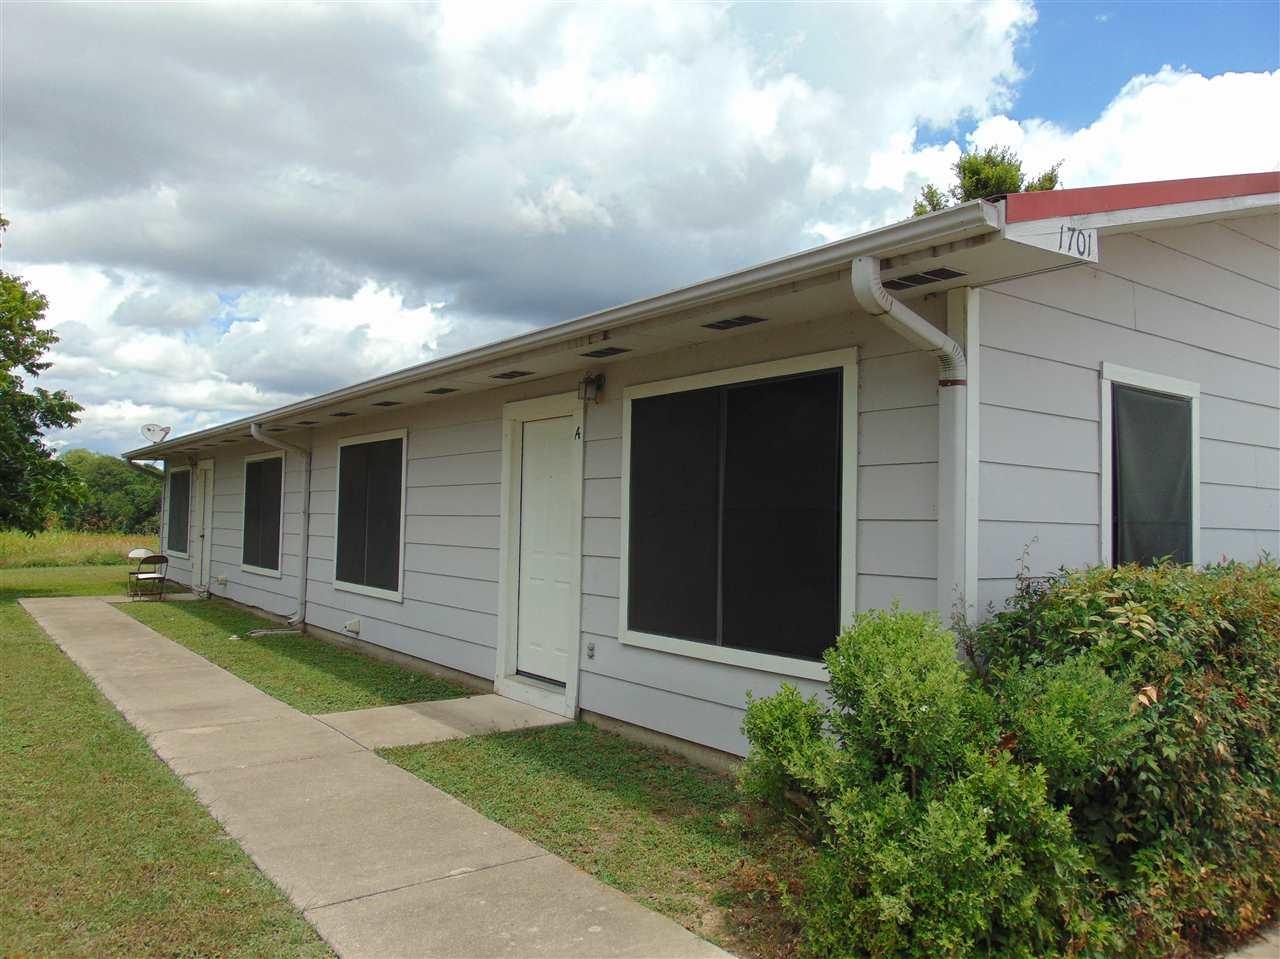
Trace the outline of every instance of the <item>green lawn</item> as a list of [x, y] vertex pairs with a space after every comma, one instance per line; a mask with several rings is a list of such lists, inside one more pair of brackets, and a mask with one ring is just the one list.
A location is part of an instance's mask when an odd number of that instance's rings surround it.
[[124, 568], [0, 570], [0, 956], [321, 956], [332, 955], [312, 929], [152, 752], [147, 744], [15, 603], [17, 596], [89, 594], [124, 591]]
[[746, 824], [753, 811], [740, 807], [733, 780], [662, 751], [638, 744], [583, 723], [378, 751], [383, 756], [651, 907], [743, 957], [790, 957], [795, 949], [795, 929], [780, 916], [778, 887], [795, 875], [807, 846], [780, 827]]
[[306, 713], [317, 714], [420, 701], [454, 698], [467, 695], [467, 690], [453, 683], [388, 663], [302, 635], [247, 637], [249, 630], [282, 628], [280, 624], [245, 611], [218, 599], [208, 601], [163, 603], [147, 602], [129, 603], [119, 609], [282, 701]]
[[0, 531], [0, 569], [27, 567], [101, 565], [117, 565], [123, 562], [129, 551], [138, 547], [158, 550], [158, 539], [154, 534], [87, 533], [52, 530], [31, 536], [15, 531]]

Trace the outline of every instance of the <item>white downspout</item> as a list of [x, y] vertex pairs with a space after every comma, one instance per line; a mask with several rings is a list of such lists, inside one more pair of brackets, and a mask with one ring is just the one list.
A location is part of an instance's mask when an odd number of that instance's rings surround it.
[[[305, 626], [309, 551], [309, 531], [311, 460], [310, 450], [267, 435], [263, 432], [259, 423], [251, 423], [250, 433], [253, 438], [264, 444], [299, 455], [302, 459], [303, 473], [297, 597], [297, 608], [295, 614], [287, 620], [291, 626]], [[284, 493], [282, 484], [282, 497]]]
[[968, 577], [966, 568], [967, 460], [967, 395], [968, 365], [963, 346], [888, 293], [881, 284], [879, 258], [864, 256], [853, 259], [851, 277], [854, 295], [863, 311], [885, 323], [914, 345], [933, 354], [939, 368], [938, 537], [937, 603], [939, 615], [948, 623], [956, 613], [963, 617], [977, 598], [965, 596]]

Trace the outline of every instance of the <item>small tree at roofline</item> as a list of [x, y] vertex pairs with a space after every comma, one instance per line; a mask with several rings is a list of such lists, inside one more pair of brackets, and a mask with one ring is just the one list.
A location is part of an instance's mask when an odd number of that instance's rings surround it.
[[957, 182], [946, 194], [933, 184], [927, 184], [913, 205], [913, 216], [919, 216], [945, 209], [956, 203], [1021, 192], [1032, 192], [1056, 189], [1060, 184], [1059, 172], [1062, 160], [1034, 178], [1028, 178], [1023, 172], [1021, 158], [1008, 146], [994, 146], [981, 151], [965, 152], [956, 162], [953, 167]]
[[[0, 529], [18, 529], [31, 535], [43, 528], [50, 515], [61, 503], [78, 498], [80, 485], [72, 470], [57, 460], [42, 438], [45, 430], [73, 427], [82, 408], [63, 390], [51, 391], [38, 387], [28, 392], [22, 374], [35, 378], [51, 364], [40, 358], [59, 340], [55, 333], [40, 326], [48, 305], [46, 298], [23, 280], [0, 270]], [[9, 224], [0, 216], [0, 232]]]

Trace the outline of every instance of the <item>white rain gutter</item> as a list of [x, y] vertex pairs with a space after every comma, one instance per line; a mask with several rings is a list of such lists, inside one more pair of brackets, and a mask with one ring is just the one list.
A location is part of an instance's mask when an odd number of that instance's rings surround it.
[[[250, 424], [250, 435], [259, 442], [287, 452], [293, 452], [302, 458], [303, 472], [297, 597], [295, 614], [287, 619], [290, 626], [305, 626], [308, 575], [311, 462], [311, 451], [307, 449], [267, 435], [262, 431], [260, 423], [254, 422]], [[284, 497], [284, 470], [282, 470], [281, 496]]]
[[889, 294], [881, 284], [879, 256], [859, 256], [852, 260], [851, 280], [855, 298], [863, 311], [889, 326], [914, 345], [933, 354], [938, 364], [939, 410], [938, 437], [938, 610], [945, 623], [956, 613], [963, 616], [977, 597], [966, 596], [966, 539], [968, 436], [968, 365], [964, 349], [958, 342]]

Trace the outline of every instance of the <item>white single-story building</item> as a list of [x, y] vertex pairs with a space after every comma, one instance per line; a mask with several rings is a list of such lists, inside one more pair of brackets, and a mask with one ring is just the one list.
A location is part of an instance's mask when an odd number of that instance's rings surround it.
[[817, 691], [826, 677], [819, 655], [856, 611], [893, 604], [973, 618], [1011, 594], [1017, 573], [1168, 556], [1197, 563], [1280, 554], [1280, 173], [1269, 173], [1012, 195], [962, 205], [126, 453], [129, 459], [166, 461], [163, 543], [174, 577], [191, 586], [492, 683], [498, 693], [570, 716], [604, 717], [731, 753], [745, 751], [740, 724], [748, 691], [768, 695], [784, 680]]

